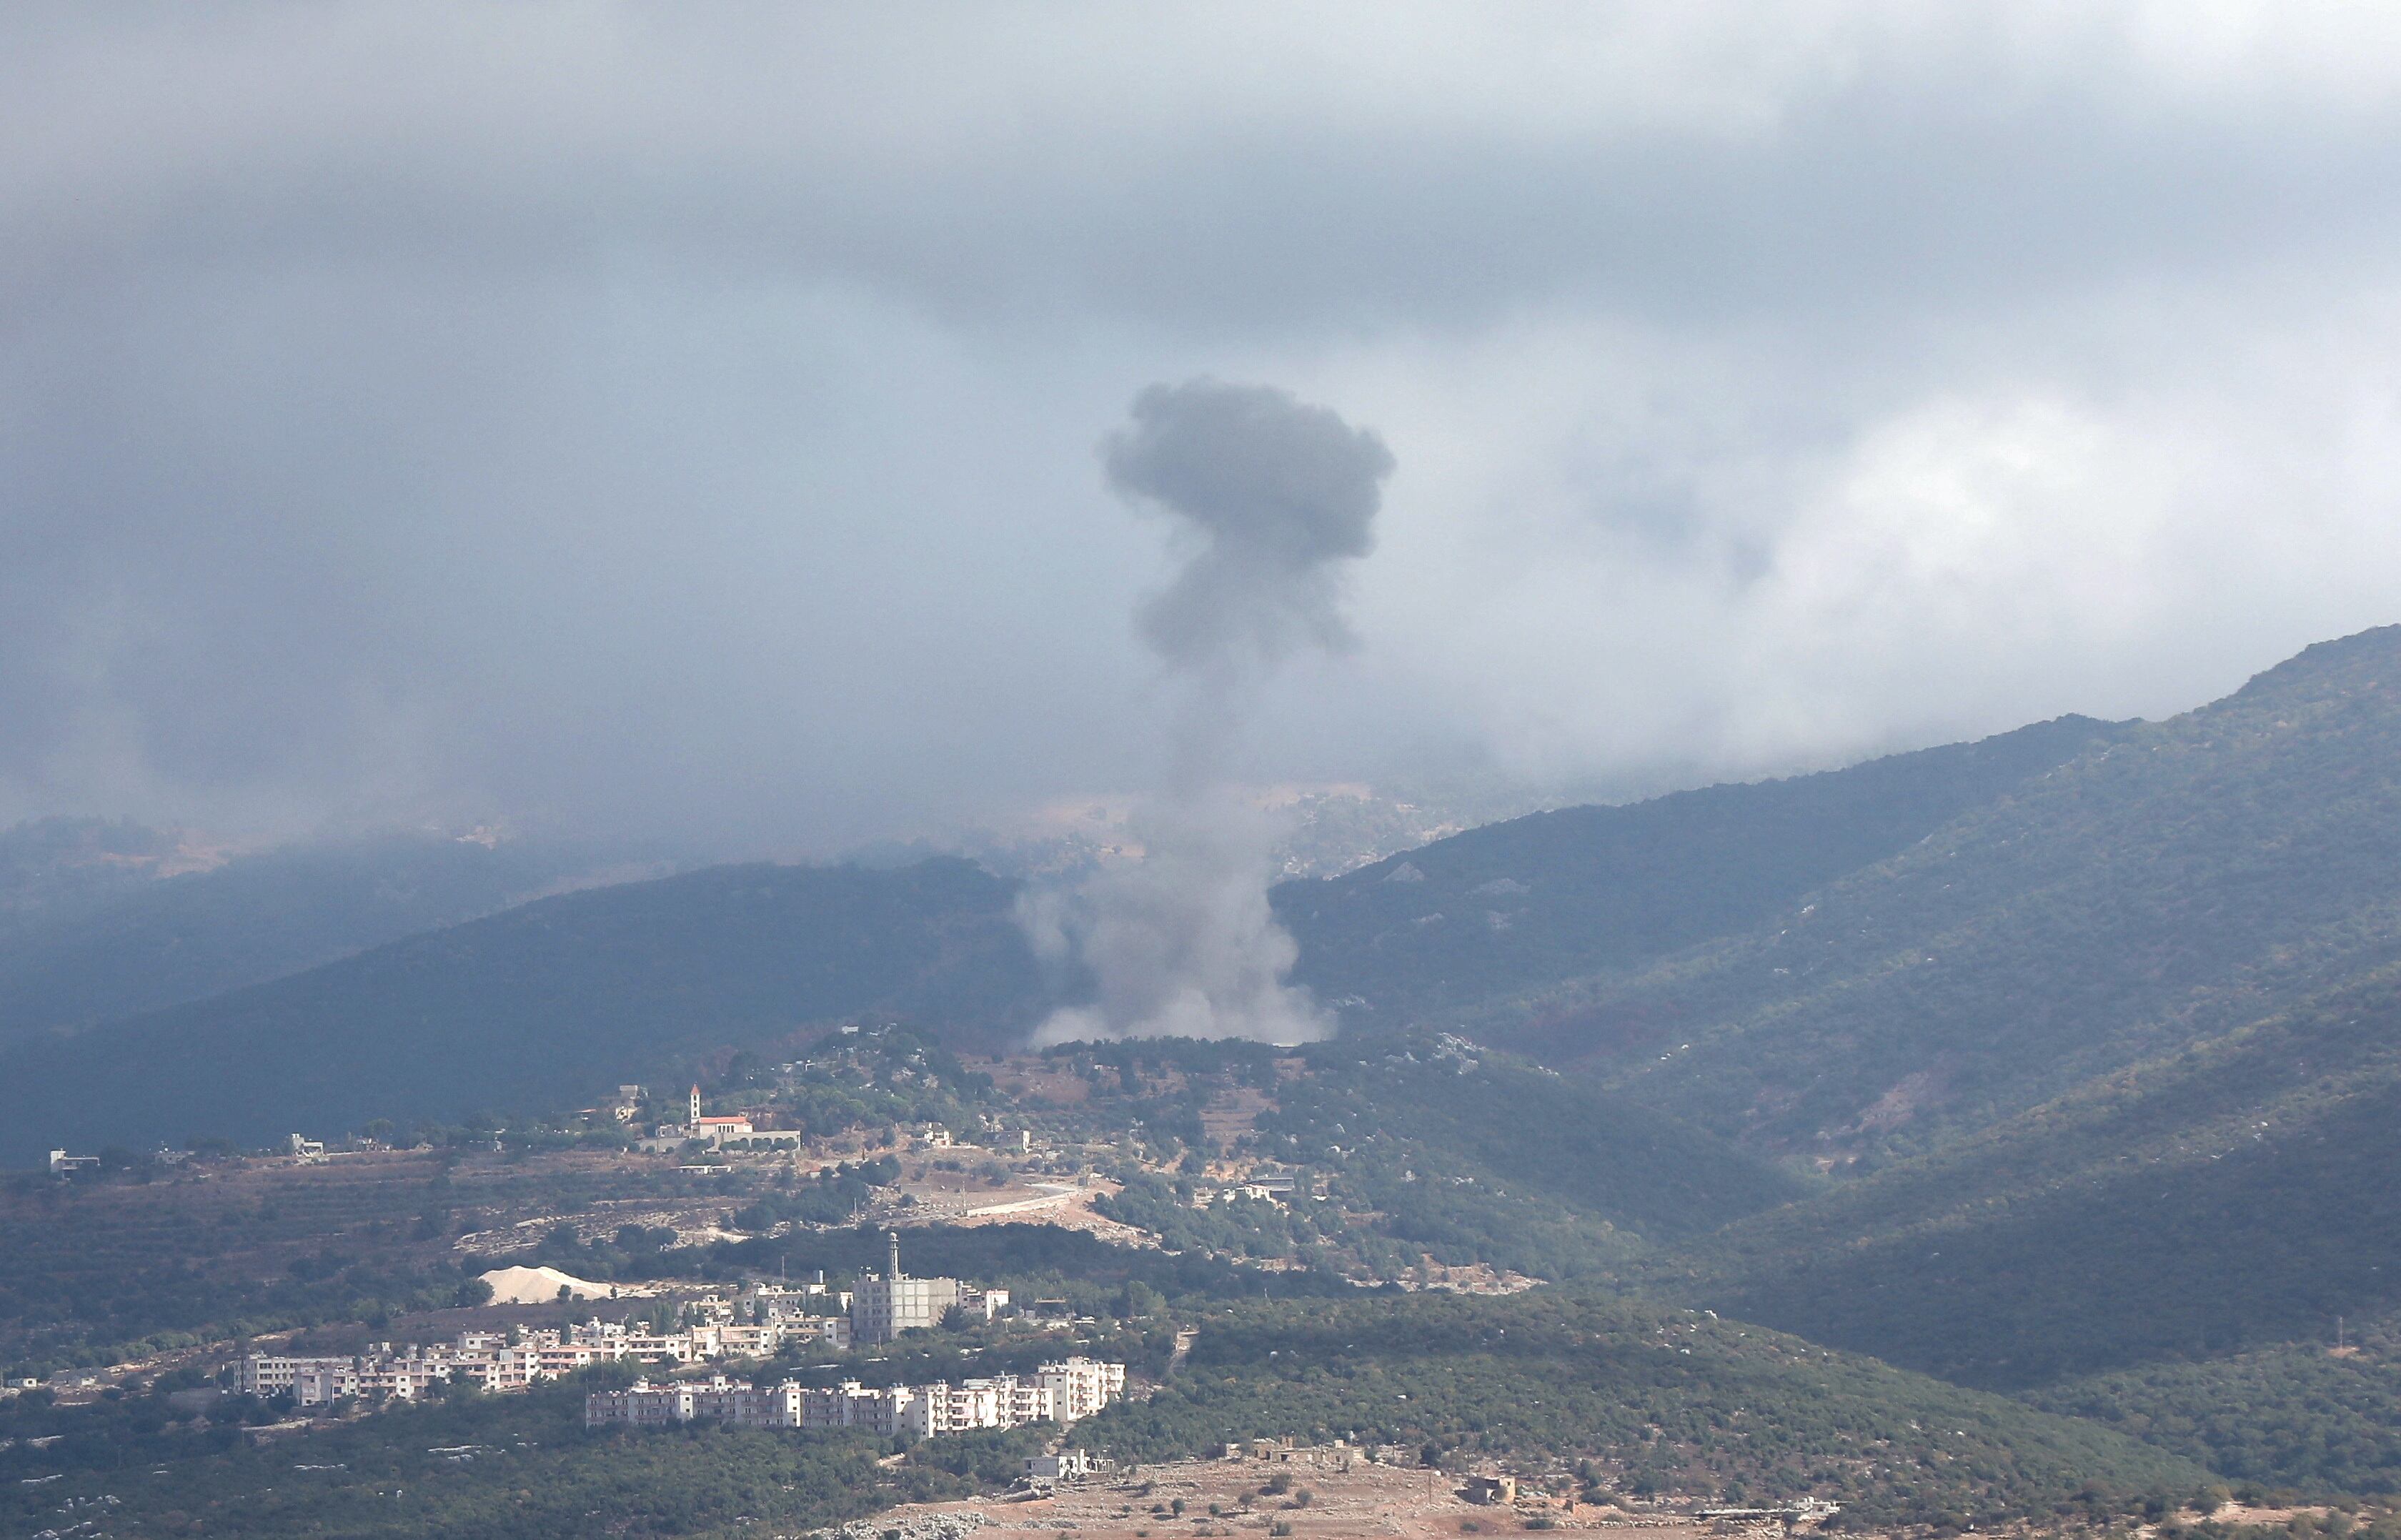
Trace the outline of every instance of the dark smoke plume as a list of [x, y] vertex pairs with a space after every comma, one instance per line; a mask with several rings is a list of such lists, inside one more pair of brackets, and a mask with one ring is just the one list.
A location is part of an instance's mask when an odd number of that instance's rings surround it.
[[1079, 958], [1096, 981], [1094, 1002], [1058, 1012], [1037, 1033], [1039, 1042], [1150, 1036], [1228, 1037], [1290, 1043], [1325, 1035], [1329, 1025], [1306, 992], [1284, 983], [1297, 949], [1269, 911], [1272, 826], [1222, 785], [1225, 756], [1253, 684], [1297, 646], [1346, 649], [1353, 640], [1340, 612], [1340, 564], [1366, 556], [1392, 455], [1377, 435], [1280, 390], [1201, 380], [1145, 390], [1132, 406], [1132, 422], [1102, 446], [1108, 483], [1121, 495], [1175, 516], [1197, 546], [1171, 584], [1141, 608], [1139, 628], [1183, 690], [1181, 738], [1169, 791], [1138, 812], [1131, 831], [1145, 848], [1141, 863], [1106, 872], [1074, 894], [1047, 893], [1029, 900], [1022, 915], [1037, 947], [1053, 959]]
[[1302, 642], [1340, 649], [1352, 639], [1339, 613], [1335, 563], [1369, 554], [1382, 481], [1395, 467], [1391, 453], [1374, 433], [1351, 428], [1331, 409], [1305, 405], [1282, 390], [1198, 380], [1147, 388], [1133, 402], [1132, 425], [1112, 434], [1103, 447], [1109, 484], [1128, 499], [1148, 502], [1181, 518], [1206, 542], [1167, 590], [1144, 606], [1140, 623], [1145, 639], [1170, 665], [1192, 668], [1273, 662]]

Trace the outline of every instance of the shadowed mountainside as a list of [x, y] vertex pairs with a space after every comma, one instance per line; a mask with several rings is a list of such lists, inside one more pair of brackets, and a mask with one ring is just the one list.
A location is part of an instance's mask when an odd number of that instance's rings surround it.
[[1700, 1243], [1663, 1285], [1736, 1313], [1969, 1383], [2016, 1388], [2161, 1359], [2193, 1359], [2293, 1340], [2333, 1340], [2336, 1316], [2364, 1317], [2401, 1309], [2401, 968], [2392, 969], [2207, 1041], [2102, 1079], [1986, 1132], [1801, 1203], [1748, 1218]]
[[1669, 1110], [1764, 1149], [1837, 1165], [1931, 1150], [2120, 1068], [2257, 1020], [2401, 958], [2401, 627], [2313, 647], [2219, 702], [2164, 722], [2133, 726], [1952, 819], [1905, 850], [1808, 891], [1739, 931], [1642, 966], [1599, 970], [1569, 984], [1494, 997], [1467, 1018], [1471, 1029], [1557, 1063], [1583, 1063]]
[[1040, 985], [1033, 959], [1008, 913], [1014, 888], [967, 862], [942, 859], [896, 873], [769, 866], [731, 867], [549, 899], [230, 995], [0, 1052], [0, 1159], [29, 1164], [51, 1145], [133, 1144], [201, 1133], [259, 1143], [294, 1129], [353, 1129], [371, 1118], [456, 1120], [471, 1109], [569, 1107], [676, 1053], [773, 1040], [807, 1024], [870, 1011], [899, 1014], [966, 1040], [998, 1040], [1031, 1024]]
[[284, 976], [400, 938], [498, 912], [583, 874], [593, 863], [590, 853], [561, 846], [400, 835], [274, 849], [239, 856], [213, 867], [161, 876], [181, 856], [172, 838], [120, 820], [44, 819], [0, 832], [0, 1043], [50, 1030], [81, 1027], [203, 998]]
[[2115, 742], [2132, 727], [2073, 715], [1983, 740], [1920, 750], [1801, 777], [1694, 790], [1625, 806], [1586, 806], [1538, 814], [1467, 832], [1330, 880], [1282, 884], [1274, 893], [1275, 911], [1303, 946], [1295, 978], [1342, 1008], [1349, 1027], [1392, 1026], [1607, 969], [1631, 968], [1749, 927], [1818, 887], [1904, 849], [1947, 823], [2096, 746]]

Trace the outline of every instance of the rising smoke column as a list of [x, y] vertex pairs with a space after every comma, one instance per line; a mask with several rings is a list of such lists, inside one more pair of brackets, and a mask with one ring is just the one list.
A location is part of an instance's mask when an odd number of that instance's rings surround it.
[[1200, 379], [1141, 392], [1126, 425], [1102, 445], [1108, 485], [1132, 503], [1170, 515], [1191, 553], [1173, 581], [1138, 611], [1138, 628], [1178, 693], [1168, 786], [1134, 815], [1132, 832], [1146, 852], [1141, 863], [1105, 872], [1075, 893], [1036, 895], [1020, 912], [1038, 951], [1052, 961], [1080, 960], [1096, 984], [1093, 1003], [1056, 1012], [1036, 1033], [1036, 1042], [1154, 1036], [1235, 1038], [1288, 1043], [1326, 1036], [1329, 1024], [1305, 991], [1284, 983], [1297, 949], [1269, 909], [1272, 824], [1225, 785], [1228, 753], [1264, 677], [1297, 648], [1347, 649], [1353, 639], [1340, 612], [1342, 565], [1369, 554], [1382, 484], [1395, 463], [1379, 436], [1280, 390]]

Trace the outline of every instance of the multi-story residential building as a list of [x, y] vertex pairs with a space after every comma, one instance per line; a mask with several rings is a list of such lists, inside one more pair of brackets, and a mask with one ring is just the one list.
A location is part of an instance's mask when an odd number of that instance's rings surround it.
[[873, 1390], [865, 1389], [857, 1381], [847, 1381], [834, 1388], [807, 1390], [801, 1393], [801, 1422], [795, 1425], [812, 1429], [855, 1427], [889, 1437], [900, 1430], [917, 1393], [903, 1385]]
[[240, 1393], [267, 1397], [289, 1391], [295, 1392], [302, 1375], [340, 1374], [353, 1371], [356, 1360], [347, 1357], [273, 1356], [254, 1354], [245, 1356], [238, 1368], [235, 1387]]
[[1068, 1423], [1097, 1412], [1112, 1401], [1123, 1397], [1125, 1387], [1125, 1368], [1122, 1364], [1101, 1362], [1077, 1356], [1039, 1367], [1036, 1382], [1051, 1396], [1052, 1420]]
[[920, 1388], [904, 1414], [904, 1423], [911, 1433], [919, 1437], [1002, 1426], [1003, 1394], [991, 1380], [969, 1380], [955, 1386], [941, 1381]]
[[847, 1316], [802, 1316], [782, 1317], [777, 1324], [783, 1328], [785, 1341], [819, 1341], [837, 1351], [845, 1351], [852, 1346], [854, 1340], [851, 1322]]
[[807, 1389], [790, 1382], [765, 1391], [719, 1376], [708, 1382], [653, 1386], [644, 1380], [623, 1391], [596, 1392], [587, 1396], [586, 1425], [652, 1427], [698, 1420], [717, 1420], [741, 1426], [815, 1429], [858, 1428], [885, 1437], [905, 1432], [921, 1437], [1046, 1422], [1068, 1423], [1091, 1414], [1123, 1395], [1124, 1366], [1075, 1358], [1042, 1366], [1034, 1377], [1001, 1376], [961, 1382], [870, 1389], [852, 1380], [832, 1387]]

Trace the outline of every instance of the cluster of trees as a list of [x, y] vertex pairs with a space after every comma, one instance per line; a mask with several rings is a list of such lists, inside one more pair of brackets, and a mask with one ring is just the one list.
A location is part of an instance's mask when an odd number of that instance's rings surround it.
[[1206, 1317], [1188, 1360], [1159, 1394], [1077, 1426], [1076, 1442], [1143, 1457], [1202, 1453], [1228, 1438], [1288, 1435], [1394, 1445], [1459, 1464], [1496, 1453], [1587, 1460], [1599, 1488], [1636, 1495], [1665, 1492], [1752, 1502], [1815, 1494], [1841, 1501], [1852, 1525], [1986, 1525], [2088, 1508], [2097, 1490], [2175, 1506], [2205, 1493], [2212, 1478], [2202, 1466], [2105, 1429], [1692, 1312], [1655, 1309], [1578, 1292], [1548, 1290], [1505, 1298], [1384, 1294], [1219, 1308]]
[[167, 1188], [83, 1189], [59, 1186], [0, 1195], [0, 1225], [10, 1240], [0, 1251], [0, 1362], [21, 1373], [122, 1359], [204, 1341], [341, 1321], [369, 1321], [451, 1303], [464, 1273], [455, 1261], [419, 1257], [410, 1242], [449, 1232], [449, 1189], [434, 1180], [315, 1181], [241, 1189], [230, 1182]]
[[1146, 1038], [1061, 1045], [1045, 1050], [1045, 1058], [1066, 1062], [1097, 1085], [1115, 1076], [1115, 1091], [1123, 1095], [1142, 1095], [1146, 1088], [1171, 1075], [1190, 1080], [1214, 1079], [1233, 1085], [1272, 1090], [1278, 1083], [1276, 1061], [1293, 1051], [1234, 1038]]
[[2401, 1336], [2388, 1320], [2351, 1324], [2345, 1351], [2338, 1353], [2322, 1341], [2284, 1344], [2198, 1362], [2161, 1362], [2053, 1384], [2025, 1394], [2024, 1400], [2047, 1409], [2092, 1419], [2199, 1462], [2243, 1485], [2238, 1494], [2253, 1497], [2291, 1496], [2312, 1501], [2358, 1494], [2401, 1493]]
[[1111, 1173], [1122, 1190], [1095, 1200], [1094, 1209], [1104, 1217], [1155, 1233], [1168, 1249], [1203, 1252], [1250, 1259], [1311, 1258], [1332, 1261], [1324, 1243], [1347, 1239], [1335, 1215], [1325, 1217], [1337, 1224], [1329, 1235], [1312, 1216], [1264, 1200], [1238, 1196], [1200, 1210], [1191, 1206], [1195, 1184], [1191, 1179], [1171, 1180], [1128, 1163]]
[[806, 1179], [783, 1178], [790, 1185], [780, 1185], [736, 1212], [734, 1224], [747, 1231], [763, 1232], [784, 1222], [817, 1227], [847, 1224], [871, 1203], [877, 1189], [899, 1180], [900, 1162], [889, 1155], [827, 1168]]
[[667, 1254], [678, 1237], [671, 1227], [649, 1227], [635, 1223], [621, 1225], [609, 1235], [584, 1242], [574, 1223], [563, 1223], [551, 1228], [531, 1250], [499, 1259], [495, 1265], [553, 1266], [576, 1276], [597, 1281], [654, 1279], [674, 1276], [680, 1270]]
[[780, 1121], [819, 1137], [860, 1128], [894, 1131], [905, 1123], [971, 1127], [977, 1113], [992, 1102], [994, 1083], [988, 1075], [968, 1069], [954, 1052], [905, 1028], [891, 1026], [828, 1036], [806, 1052], [807, 1066], [789, 1079], [777, 1080], [761, 1100], [775, 1108]]

